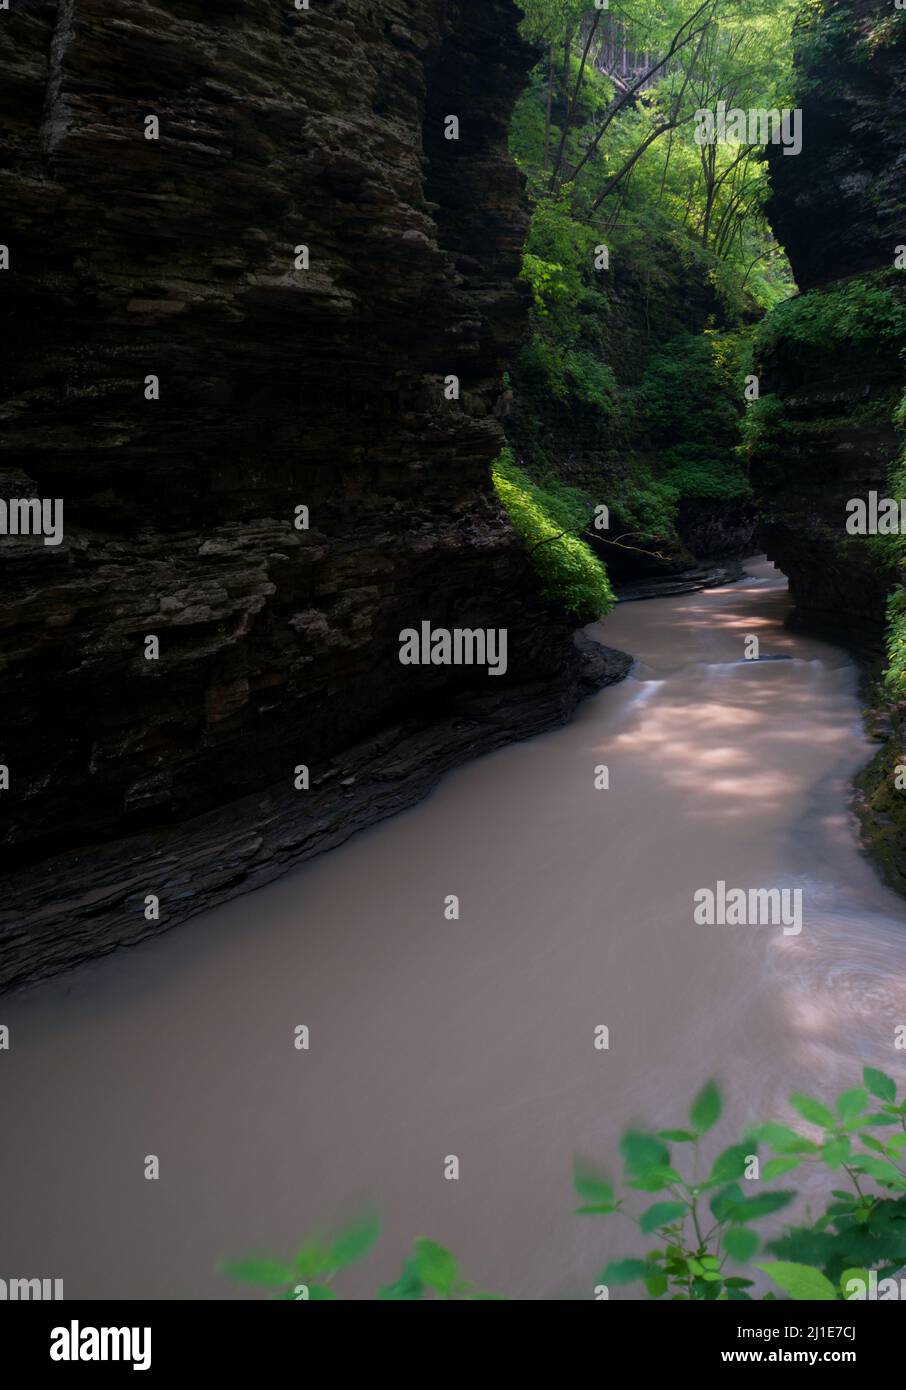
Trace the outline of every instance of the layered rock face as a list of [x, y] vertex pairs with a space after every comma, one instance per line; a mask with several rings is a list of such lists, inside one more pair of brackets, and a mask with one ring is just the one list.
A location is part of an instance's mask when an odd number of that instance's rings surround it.
[[[761, 535], [765, 549], [789, 577], [796, 621], [859, 650], [877, 666], [884, 647], [886, 602], [897, 581], [897, 540], [882, 535], [848, 536], [845, 527], [848, 500], [902, 495], [892, 473], [904, 441], [893, 420], [905, 386], [902, 354], [906, 341], [906, 270], [897, 268], [897, 247], [906, 246], [906, 14], [876, 0], [827, 0], [803, 32], [798, 103], [803, 108], [803, 150], [796, 158], [769, 151], [774, 194], [768, 211], [791, 260], [797, 281], [814, 307], [787, 320], [790, 331], [776, 333], [760, 365], [762, 390], [773, 400], [774, 421], [754, 459], [752, 476], [762, 509]], [[897, 770], [904, 760], [904, 711], [881, 706], [869, 718], [870, 731], [881, 747], [859, 779], [855, 804], [867, 845], [890, 883], [906, 893], [906, 812]]]
[[[893, 579], [880, 549], [846, 534], [847, 502], [875, 491], [884, 497], [892, 464], [903, 442], [891, 418], [905, 382], [900, 350], [906, 340], [891, 329], [889, 318], [906, 303], [906, 271], [894, 271], [897, 246], [906, 243], [906, 104], [906, 14], [876, 0], [829, 0], [802, 34], [796, 102], [802, 109], [803, 149], [797, 157], [784, 156], [777, 146], [768, 149], [774, 193], [768, 208], [774, 228], [786, 248], [800, 289], [817, 294], [816, 324], [824, 313], [825, 327], [808, 330], [806, 308], [798, 325], [789, 317], [790, 330], [776, 333], [758, 364], [762, 394], [777, 408], [774, 424], [753, 459], [752, 478], [762, 515], [761, 541], [768, 554], [789, 577], [796, 622], [871, 653], [882, 649], [885, 603]], [[889, 271], [881, 283], [865, 273]], [[884, 296], [883, 323], [878, 318], [879, 294]]]
[[[532, 56], [518, 38], [513, 0], [318, 0], [307, 10], [271, 0], [137, 4], [129, 0], [23, 0], [0, 17], [2, 160], [4, 332], [10, 355], [2, 384], [2, 496], [63, 500], [64, 541], [46, 546], [41, 536], [0, 536], [5, 595], [2, 675], [5, 862], [27, 867], [9, 882], [0, 981], [27, 979], [161, 927], [265, 877], [418, 795], [451, 760], [567, 717], [584, 684], [607, 676], [599, 658], [579, 656], [566, 620], [545, 603], [492, 491], [488, 465], [501, 446], [501, 368], [522, 337], [525, 302], [516, 278], [525, 223], [520, 180], [506, 153], [506, 125]], [[401, 666], [399, 632], [427, 621], [438, 627], [508, 630], [508, 672], [496, 679], [480, 666]], [[141, 903], [163, 881], [160, 922], [145, 920]], [[366, 787], [393, 782], [393, 796], [362, 793], [347, 816], [358, 774]], [[312, 801], [293, 789], [298, 766], [310, 767]], [[162, 852], [167, 872], [137, 873]], [[431, 752], [432, 723], [450, 747]], [[448, 377], [459, 377], [460, 398], [448, 399]]]
[[791, 623], [837, 640], [868, 656], [883, 649], [885, 608], [893, 577], [881, 551], [866, 537], [850, 536], [846, 530], [849, 501], [888, 494], [888, 476], [900, 442], [891, 417], [896, 393], [902, 390], [903, 369], [897, 354], [886, 342], [860, 343], [843, 351], [832, 342], [822, 347], [780, 340], [763, 357], [759, 366], [761, 390], [783, 404], [784, 415], [753, 458], [752, 474], [761, 513], [759, 532], [762, 548], [788, 577], [794, 606]]
[[824, 0], [801, 31], [796, 103], [803, 111], [803, 148], [797, 157], [783, 157], [775, 146], [769, 150], [773, 196], [768, 206], [769, 218], [793, 265], [798, 286], [804, 291], [832, 280], [892, 265], [893, 248], [906, 234], [906, 142], [903, 135], [906, 106], [906, 14], [883, 0]]

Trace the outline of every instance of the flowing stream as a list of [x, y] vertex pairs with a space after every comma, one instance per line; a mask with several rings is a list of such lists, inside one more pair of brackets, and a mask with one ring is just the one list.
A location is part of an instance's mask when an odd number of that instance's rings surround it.
[[[786, 580], [763, 560], [729, 588], [623, 605], [592, 633], [638, 657], [629, 679], [587, 701], [567, 727], [482, 758], [450, 775], [426, 801], [269, 886], [170, 933], [0, 1003], [13, 1048], [2, 1056], [4, 1212], [0, 1230], [0, 1274], [64, 1278], [66, 1297], [248, 1297], [214, 1270], [220, 1257], [261, 1251], [290, 1256], [306, 1234], [372, 1202], [385, 1223], [380, 1243], [337, 1287], [362, 1298], [393, 1277], [414, 1236], [428, 1235], [452, 1248], [468, 1278], [517, 1298], [589, 1297], [603, 1263], [635, 1248], [628, 1220], [575, 1216], [570, 1171], [576, 1153], [612, 1163], [620, 1131], [631, 1121], [657, 1127], [682, 1125], [691, 1094], [716, 1073], [728, 1098], [718, 1142], [732, 1143], [744, 1122], [785, 1116], [785, 1095], [798, 1088], [829, 1096], [858, 1081], [866, 1061], [904, 1079], [893, 1030], [906, 1022], [906, 910], [860, 855], [848, 807], [850, 777], [868, 760], [853, 663], [839, 649], [785, 630]], [[692, 894], [720, 880], [733, 887], [803, 889], [802, 933], [771, 926], [695, 925]], [[778, 660], [743, 660], [750, 633]], [[144, 1179], [147, 1154], [160, 1157], [160, 1180]], [[459, 895], [460, 920], [444, 918], [446, 895]], [[296, 1024], [310, 1028], [309, 1050], [294, 1047]], [[444, 1179], [446, 1156], [459, 1157], [459, 1181]], [[595, 789], [596, 765], [608, 765], [610, 789]], [[609, 1028], [609, 1048], [594, 1047], [599, 1025]]]

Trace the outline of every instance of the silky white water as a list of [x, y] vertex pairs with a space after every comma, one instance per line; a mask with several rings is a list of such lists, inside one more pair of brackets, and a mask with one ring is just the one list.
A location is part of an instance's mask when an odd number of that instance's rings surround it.
[[[614, 1165], [619, 1132], [631, 1121], [655, 1127], [682, 1125], [690, 1095], [713, 1073], [723, 1082], [728, 1112], [716, 1141], [730, 1144], [745, 1121], [781, 1116], [790, 1089], [829, 1095], [857, 1082], [866, 1061], [906, 1080], [894, 1028], [906, 1023], [906, 909], [861, 856], [847, 806], [850, 780], [872, 752], [861, 728], [855, 666], [837, 648], [785, 631], [786, 581], [763, 561], [741, 583], [718, 590], [624, 605], [590, 632], [638, 657], [630, 678], [587, 701], [567, 727], [483, 758], [449, 776], [425, 802], [269, 886], [163, 936], [0, 1003], [12, 1045], [2, 1056], [4, 1205], [0, 1245], [2, 1275], [63, 1277], [67, 1297], [248, 1297], [214, 1270], [220, 1257], [262, 1250], [288, 1257], [308, 1233], [369, 1202], [380, 1208], [385, 1227], [377, 1248], [336, 1287], [358, 1298], [394, 1276], [413, 1237], [427, 1234], [453, 1249], [467, 1278], [518, 1298], [589, 1297], [605, 1260], [637, 1248], [627, 1219], [575, 1217], [571, 1165], [577, 1152]], [[695, 925], [693, 894], [722, 880], [732, 887], [802, 888], [803, 924], [799, 935], [771, 926]], [[787, 660], [743, 661], [746, 636]], [[160, 1158], [160, 1180], [144, 1179], [145, 1155]], [[308, 1051], [293, 1046], [297, 1024], [311, 1030]], [[460, 897], [460, 920], [443, 915], [448, 894]], [[610, 789], [595, 789], [595, 768], [607, 764]], [[447, 1156], [459, 1158], [459, 1180], [444, 1179]], [[609, 1029], [609, 1049], [594, 1047], [600, 1025]]]

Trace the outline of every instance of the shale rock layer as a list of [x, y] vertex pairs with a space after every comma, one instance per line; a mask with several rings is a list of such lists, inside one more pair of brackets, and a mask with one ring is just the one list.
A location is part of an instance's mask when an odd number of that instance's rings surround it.
[[[801, 27], [798, 42], [796, 103], [802, 110], [803, 151], [792, 158], [773, 145], [768, 149], [773, 193], [768, 209], [775, 231], [787, 250], [799, 289], [819, 297], [830, 295], [821, 332], [776, 332], [757, 365], [762, 394], [776, 410], [776, 422], [753, 460], [752, 479], [761, 513], [760, 542], [788, 577], [795, 606], [794, 621], [868, 653], [880, 654], [883, 644], [885, 604], [893, 580], [882, 551], [869, 539], [847, 535], [847, 503], [875, 492], [884, 497], [902, 439], [894, 425], [895, 406], [906, 385], [900, 353], [906, 338], [890, 330], [890, 317], [906, 305], [906, 271], [894, 269], [898, 245], [906, 245], [906, 199], [903, 180], [906, 157], [906, 109], [902, 101], [906, 56], [906, 14], [879, 0], [824, 0]], [[880, 293], [890, 302], [883, 321], [873, 319]]]
[[[516, 278], [525, 223], [521, 181], [506, 152], [507, 122], [532, 56], [519, 39], [513, 0], [320, 0], [307, 11], [265, 0], [156, 4], [133, 0], [21, 0], [0, 21], [3, 237], [10, 263], [3, 275], [5, 338], [12, 351], [2, 385], [2, 495], [64, 499], [65, 539], [58, 547], [25, 535], [0, 538], [3, 572], [2, 758], [11, 774], [3, 795], [3, 851], [8, 865], [52, 859], [61, 874], [75, 849], [177, 825], [269, 786], [291, 788], [294, 768], [305, 763], [319, 786], [345, 751], [405, 720], [448, 719], [454, 697], [484, 701], [460, 756], [495, 742], [495, 700], [518, 735], [521, 699], [527, 731], [561, 719], [585, 679], [566, 620], [543, 599], [490, 486], [489, 464], [501, 446], [502, 366], [522, 338], [526, 303]], [[398, 633], [425, 620], [437, 626], [508, 629], [508, 674], [467, 667], [402, 667]], [[310, 812], [295, 811], [297, 837], [312, 852], [347, 802], [339, 791]], [[17, 976], [29, 941], [19, 938], [6, 977]], [[92, 952], [91, 929], [67, 959]], [[444, 379], [456, 375], [461, 396], [448, 400]], [[146, 659], [148, 636], [159, 639], [160, 659]]]

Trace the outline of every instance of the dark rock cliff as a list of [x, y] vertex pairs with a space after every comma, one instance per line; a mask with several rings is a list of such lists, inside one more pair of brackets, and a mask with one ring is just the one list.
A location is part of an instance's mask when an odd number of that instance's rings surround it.
[[887, 0], [824, 0], [800, 26], [796, 104], [803, 110], [803, 146], [799, 156], [785, 157], [774, 147], [769, 149], [773, 195], [768, 207], [769, 218], [794, 268], [797, 283], [802, 291], [836, 279], [891, 265], [894, 245], [903, 240], [906, 202], [906, 64], [904, 58], [906, 15]]
[[[860, 651], [870, 670], [881, 667], [887, 601], [898, 580], [897, 541], [885, 536], [848, 536], [845, 526], [848, 500], [901, 495], [894, 471], [904, 443], [894, 419], [902, 420], [906, 334], [906, 275], [898, 249], [906, 246], [906, 13], [878, 0], [824, 0], [800, 31], [797, 103], [803, 110], [803, 149], [796, 158], [769, 149], [773, 190], [769, 213], [806, 298], [774, 312], [779, 328], [766, 324], [768, 345], [758, 365], [770, 410], [767, 427], [753, 453], [752, 478], [762, 511], [761, 538], [766, 551], [789, 577], [795, 621]], [[865, 840], [889, 881], [906, 892], [906, 808], [896, 769], [906, 761], [904, 711], [879, 694], [868, 727], [881, 746], [859, 781], [855, 803]]]
[[[906, 104], [906, 15], [879, 0], [827, 0], [800, 33], [796, 103], [803, 111], [803, 149], [797, 157], [784, 156], [778, 147], [768, 147], [773, 191], [768, 214], [787, 251], [799, 287], [818, 296], [799, 321], [786, 311], [757, 365], [762, 394], [777, 411], [752, 461], [752, 479], [762, 515], [761, 541], [768, 554], [789, 577], [796, 622], [870, 653], [882, 649], [885, 603], [892, 581], [878, 548], [846, 535], [847, 500], [884, 492], [901, 442], [892, 416], [904, 383], [899, 338], [871, 318], [883, 296], [894, 307], [906, 300], [906, 271], [894, 271], [896, 248], [906, 242]], [[865, 273], [889, 271], [881, 284]]]
[[[501, 368], [524, 334], [525, 302], [516, 278], [525, 221], [520, 178], [506, 154], [506, 124], [529, 63], [512, 0], [318, 0], [308, 11], [260, 0], [157, 4], [118, 0], [21, 0], [0, 18], [2, 160], [4, 331], [9, 354], [1, 395], [3, 497], [63, 498], [66, 536], [58, 547], [29, 536], [0, 537], [4, 584], [2, 673], [3, 854], [11, 867], [0, 947], [0, 984], [38, 976], [153, 931], [265, 879], [420, 795], [452, 761], [567, 718], [581, 692], [627, 665], [575, 647], [567, 621], [539, 598], [530, 567], [492, 492], [488, 464], [501, 447]], [[440, 627], [507, 628], [509, 671], [496, 679], [480, 668], [401, 666], [398, 632], [425, 619]], [[294, 792], [293, 771], [309, 765], [312, 790]], [[146, 895], [160, 896], [160, 921], [145, 919]], [[459, 376], [461, 399], [445, 399], [444, 377]], [[460, 140], [445, 139], [446, 116], [460, 117]], [[159, 638], [160, 659], [146, 660], [146, 636]], [[308, 508], [309, 529], [295, 529], [298, 507]]]

